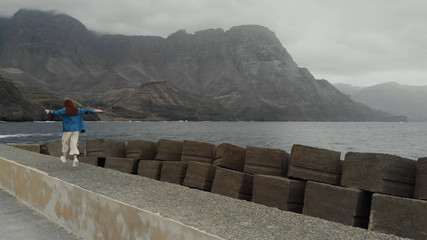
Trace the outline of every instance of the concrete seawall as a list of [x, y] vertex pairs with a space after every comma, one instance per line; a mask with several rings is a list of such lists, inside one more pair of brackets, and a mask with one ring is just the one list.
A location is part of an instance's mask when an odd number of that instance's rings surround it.
[[68, 228], [75, 233], [85, 239], [198, 239], [215, 240], [220, 238], [151, 212], [127, 204], [90, 191], [66, 182], [33, 168], [0, 157], [0, 167], [1, 171], [0, 180], [0, 186], [14, 195], [19, 199], [33, 208], [39, 211], [51, 219]]
[[247, 201], [160, 181], [82, 163], [78, 168], [72, 168], [70, 161], [64, 164], [55, 157], [34, 153], [0, 144], [0, 186], [45, 215], [86, 239], [256, 239], [401, 239], [395, 236], [370, 231], [295, 213], [281, 210]]

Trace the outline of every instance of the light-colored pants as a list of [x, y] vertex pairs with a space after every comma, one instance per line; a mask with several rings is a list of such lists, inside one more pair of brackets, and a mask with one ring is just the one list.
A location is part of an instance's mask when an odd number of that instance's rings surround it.
[[79, 136], [79, 132], [77, 131], [73, 132], [63, 132], [62, 139], [62, 152], [65, 153], [69, 152], [70, 155], [74, 155], [74, 154], [78, 155], [79, 153], [77, 146]]

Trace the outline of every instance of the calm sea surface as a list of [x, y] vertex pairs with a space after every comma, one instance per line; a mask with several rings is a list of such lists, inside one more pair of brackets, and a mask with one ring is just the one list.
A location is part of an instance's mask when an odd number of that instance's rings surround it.
[[[342, 152], [342, 160], [346, 152], [364, 152], [387, 153], [409, 158], [416, 160], [421, 157], [427, 157], [427, 123], [397, 123], [313, 122], [137, 122], [127, 122], [115, 121], [113, 122], [86, 122], [87, 132], [80, 135], [80, 141], [86, 141], [87, 139], [108, 138], [122, 140], [144, 140], [157, 141], [161, 139], [202, 141], [217, 144], [226, 142], [244, 147], [251, 146], [274, 148], [282, 149], [290, 153], [293, 144], [300, 144]], [[60, 139], [62, 134], [62, 122], [24, 122], [20, 123], [8, 122], [0, 122], [0, 143], [35, 143], [43, 141]]]

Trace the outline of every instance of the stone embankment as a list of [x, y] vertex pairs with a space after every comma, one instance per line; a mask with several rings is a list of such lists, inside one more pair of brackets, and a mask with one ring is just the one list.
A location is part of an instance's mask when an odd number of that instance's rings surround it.
[[[427, 239], [427, 158], [421, 158], [416, 161], [388, 154], [351, 152], [346, 154], [344, 161], [340, 160], [340, 152], [294, 144], [289, 155], [285, 150], [249, 146], [245, 148], [226, 143], [217, 146], [209, 143], [190, 141], [182, 142], [162, 139], [157, 142], [139, 140], [126, 142], [108, 139], [97, 139], [80, 146], [81, 152], [80, 161], [94, 166], [117, 170], [126, 173], [130, 176], [143, 176], [140, 181], [155, 179], [150, 185], [167, 182], [175, 188], [173, 196], [162, 189], [163, 195], [157, 199], [167, 205], [182, 209], [170, 214], [154, 207], [161, 214], [212, 234], [227, 239], [286, 239], [292, 236], [296, 239], [392, 239], [392, 235], [380, 235], [384, 233], [415, 239]], [[16, 146], [41, 153], [60, 157], [60, 141], [53, 141], [37, 144]], [[147, 198], [150, 194], [154, 199], [156, 194], [144, 192], [145, 196], [135, 196], [140, 191], [133, 189], [126, 192], [133, 198]], [[194, 196], [195, 193], [209, 195], [202, 204], [185, 194]], [[109, 187], [114, 179], [104, 179], [97, 186]], [[145, 202], [143, 208], [153, 212], [152, 205]], [[187, 191], [184, 195], [176, 194], [176, 189]], [[227, 197], [218, 199], [221, 195]]]

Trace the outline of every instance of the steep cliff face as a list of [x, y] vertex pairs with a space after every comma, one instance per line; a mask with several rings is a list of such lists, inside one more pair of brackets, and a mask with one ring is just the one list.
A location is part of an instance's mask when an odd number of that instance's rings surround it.
[[10, 21], [6, 18], [4, 18], [0, 17], [0, 47], [3, 41], [3, 33], [6, 28], [7, 24]]
[[18, 89], [15, 87], [11, 81], [4, 79], [0, 74], [0, 121], [30, 121], [36, 119], [47, 119], [47, 117], [43, 115], [43, 108], [39, 105], [33, 103], [25, 98]]
[[307, 69], [299, 68], [290, 55], [271, 31], [265, 27], [253, 25], [234, 27], [226, 31], [219, 29], [209, 29], [190, 34], [181, 29], [166, 38], [147, 36], [99, 35], [87, 30], [83, 24], [66, 15], [20, 9], [10, 20], [0, 21], [0, 69], [16, 69], [31, 77], [18, 80], [24, 85], [31, 86], [35, 82], [39, 89], [57, 93], [91, 107], [102, 107], [116, 117], [143, 119], [161, 119], [174, 120], [181, 119], [206, 120], [295, 120], [346, 121], [385, 121], [396, 120], [389, 114], [379, 112], [357, 103], [339, 92], [325, 80], [316, 80]]

